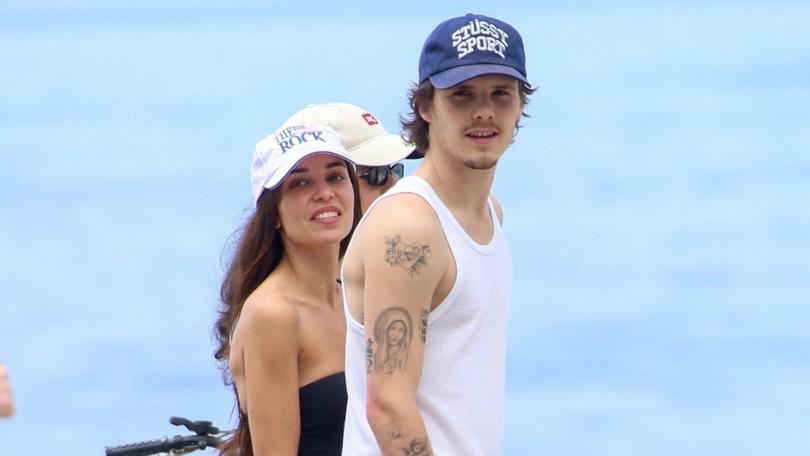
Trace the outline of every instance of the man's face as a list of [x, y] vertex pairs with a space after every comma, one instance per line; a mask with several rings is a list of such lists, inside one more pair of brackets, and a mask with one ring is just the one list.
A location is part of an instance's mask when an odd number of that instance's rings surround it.
[[356, 169], [358, 177], [359, 192], [361, 201], [361, 210], [363, 214], [373, 201], [394, 185], [398, 179], [398, 176], [394, 173], [390, 171], [390, 167], [385, 166], [389, 171], [384, 171], [388, 176], [383, 185], [379, 186], [373, 185], [369, 182], [369, 179], [360, 177], [367, 173], [373, 168], [379, 168], [360, 165], [356, 165]]
[[429, 136], [431, 155], [437, 152], [454, 158], [467, 167], [473, 169], [489, 169], [495, 166], [498, 160], [513, 140], [516, 126], [522, 112], [519, 81], [510, 77], [498, 75], [485, 75], [468, 80], [456, 86], [446, 89], [436, 89], [432, 102], [428, 108], [420, 110], [420, 114], [430, 125]]

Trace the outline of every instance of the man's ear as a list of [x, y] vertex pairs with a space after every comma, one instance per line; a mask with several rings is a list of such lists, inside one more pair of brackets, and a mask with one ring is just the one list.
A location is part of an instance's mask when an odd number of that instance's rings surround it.
[[420, 116], [425, 122], [430, 123], [432, 122], [432, 118], [431, 116], [429, 107], [427, 108], [420, 105], [419, 108], [419, 114]]

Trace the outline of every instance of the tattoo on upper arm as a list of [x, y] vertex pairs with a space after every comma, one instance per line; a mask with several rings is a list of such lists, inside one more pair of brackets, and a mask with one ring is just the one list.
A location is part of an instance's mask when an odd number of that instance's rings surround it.
[[422, 344], [426, 343], [426, 339], [428, 323], [428, 319], [429, 313], [427, 310], [423, 309], [421, 313], [420, 320], [420, 337]]
[[385, 241], [387, 246], [386, 251], [385, 261], [392, 266], [400, 266], [408, 270], [410, 278], [413, 278], [414, 274], [419, 272], [418, 269], [427, 264], [426, 259], [430, 256], [431, 250], [429, 245], [409, 244], [402, 242], [399, 234], [392, 237], [385, 236]]
[[374, 327], [374, 340], [368, 338], [366, 353], [367, 373], [391, 374], [397, 371], [405, 371], [410, 353], [410, 348], [413, 330], [412, 320], [407, 310], [399, 305], [385, 309], [377, 318]]

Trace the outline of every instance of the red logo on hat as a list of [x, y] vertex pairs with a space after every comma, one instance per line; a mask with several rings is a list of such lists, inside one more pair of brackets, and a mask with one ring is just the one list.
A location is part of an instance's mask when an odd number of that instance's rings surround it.
[[375, 118], [373, 114], [369, 113], [365, 113], [361, 115], [370, 127], [371, 126], [379, 124], [379, 121]]

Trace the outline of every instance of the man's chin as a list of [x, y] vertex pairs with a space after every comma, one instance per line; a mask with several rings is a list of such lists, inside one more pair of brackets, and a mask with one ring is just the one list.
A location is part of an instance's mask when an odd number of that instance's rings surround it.
[[489, 170], [494, 168], [497, 164], [498, 160], [496, 159], [480, 159], [476, 160], [468, 160], [463, 163], [467, 168], [477, 170]]

